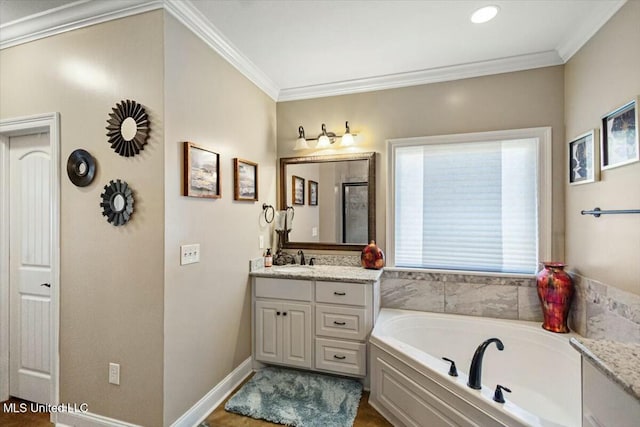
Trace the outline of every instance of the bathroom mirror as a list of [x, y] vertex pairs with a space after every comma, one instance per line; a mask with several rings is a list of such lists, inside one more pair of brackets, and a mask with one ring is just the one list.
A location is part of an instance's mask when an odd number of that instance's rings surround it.
[[[290, 231], [282, 247], [295, 249], [299, 248], [331, 250], [360, 250], [370, 241], [375, 239], [375, 153], [353, 153], [349, 154], [287, 158], [280, 158], [280, 209], [284, 210], [291, 206], [295, 209], [295, 216]], [[298, 191], [296, 205], [292, 205], [294, 181], [298, 186], [303, 186], [305, 191]]]

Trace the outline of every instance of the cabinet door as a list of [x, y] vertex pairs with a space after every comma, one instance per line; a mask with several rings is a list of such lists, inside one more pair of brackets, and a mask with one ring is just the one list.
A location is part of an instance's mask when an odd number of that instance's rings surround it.
[[256, 301], [255, 310], [255, 359], [261, 361], [278, 363], [282, 362], [282, 316], [280, 315], [282, 311], [282, 304], [266, 301]]
[[311, 348], [312, 340], [311, 317], [311, 305], [282, 303], [282, 319], [283, 331], [282, 342], [283, 346], [282, 363], [293, 366], [311, 368]]

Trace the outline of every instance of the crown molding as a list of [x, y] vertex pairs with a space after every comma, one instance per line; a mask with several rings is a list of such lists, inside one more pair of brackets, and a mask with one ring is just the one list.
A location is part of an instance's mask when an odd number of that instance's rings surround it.
[[349, 94], [420, 85], [511, 72], [564, 64], [561, 58], [555, 50], [550, 51], [486, 61], [470, 63], [403, 73], [317, 85], [282, 89], [278, 101], [288, 101]]
[[247, 78], [276, 102], [278, 99], [279, 89], [272, 80], [227, 39], [189, 0], [166, 0], [164, 4], [165, 9], [180, 22], [184, 25]]
[[66, 5], [4, 24], [0, 28], [0, 49], [6, 48], [111, 20], [159, 9], [164, 9], [178, 20], [253, 83], [275, 101], [288, 101], [366, 92], [448, 81], [557, 65], [566, 63], [628, 0], [618, 0], [609, 2], [583, 22], [573, 35], [558, 46], [556, 50], [486, 61], [359, 79], [307, 86], [281, 89], [261, 70], [229, 41], [189, 0], [129, 0], [107, 1], [80, 0]]
[[78, 1], [7, 23], [0, 26], [0, 50], [32, 41], [96, 24], [162, 8], [163, 0], [135, 0], [105, 1], [78, 0]]
[[628, 0], [618, 0], [602, 3], [590, 16], [574, 29], [570, 36], [558, 45], [556, 49], [558, 53], [565, 63], [587, 43], [604, 25]]
[[200, 13], [189, 0], [134, 0], [102, 1], [80, 0], [79, 1], [10, 22], [0, 26], [0, 50], [47, 37], [112, 20], [163, 8], [202, 40], [246, 77], [275, 101], [278, 97], [279, 88], [228, 40], [222, 34], [209, 20]]

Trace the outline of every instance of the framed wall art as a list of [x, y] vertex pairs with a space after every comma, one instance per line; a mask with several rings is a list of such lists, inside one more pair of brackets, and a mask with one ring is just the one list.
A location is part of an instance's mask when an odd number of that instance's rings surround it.
[[292, 177], [292, 203], [295, 205], [305, 205], [305, 179], [294, 175]]
[[571, 140], [568, 145], [569, 153], [569, 184], [583, 184], [593, 182], [599, 180], [599, 171], [598, 152], [595, 141], [598, 139], [598, 130], [594, 129]]
[[308, 193], [309, 191], [308, 204], [311, 206], [317, 206], [318, 204], [318, 182], [310, 180], [308, 182]]
[[247, 201], [258, 201], [258, 164], [253, 162], [237, 158], [234, 158], [234, 200]]
[[194, 143], [190, 142], [184, 142], [184, 165], [183, 169], [184, 179], [183, 187], [185, 196], [203, 198], [221, 198], [220, 175], [220, 158], [219, 154]]
[[640, 153], [637, 127], [638, 117], [637, 99], [624, 105], [602, 117], [601, 154], [601, 165], [603, 170], [621, 166], [640, 160]]

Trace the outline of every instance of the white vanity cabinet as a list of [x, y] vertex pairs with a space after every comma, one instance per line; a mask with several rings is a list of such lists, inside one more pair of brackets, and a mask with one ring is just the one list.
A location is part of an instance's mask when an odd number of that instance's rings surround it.
[[315, 281], [315, 368], [347, 375], [366, 376], [367, 347], [366, 341], [372, 328], [373, 320], [373, 292], [367, 292], [373, 289], [372, 284], [333, 282]]
[[271, 278], [256, 278], [254, 292], [255, 299], [254, 310], [254, 352], [256, 360], [268, 363], [275, 363], [304, 368], [311, 368], [312, 364], [311, 356], [312, 350], [312, 321], [311, 312], [312, 286], [308, 281], [275, 279]]
[[637, 427], [640, 423], [640, 402], [635, 398], [631, 396], [618, 385], [608, 378], [591, 363], [583, 357], [582, 366], [583, 412], [583, 427]]
[[379, 309], [379, 280], [364, 283], [268, 277], [253, 277], [253, 353], [255, 361], [270, 364], [277, 364], [358, 377], [367, 377], [367, 342]]

